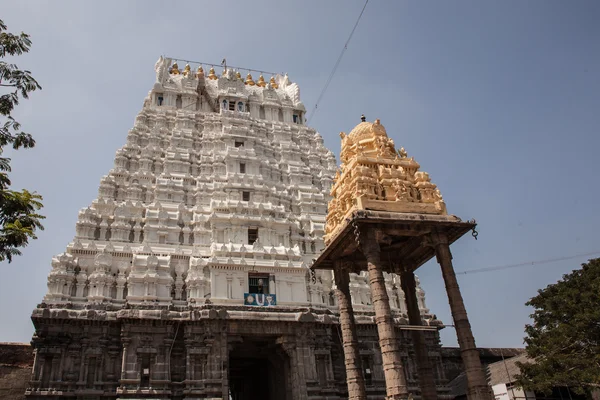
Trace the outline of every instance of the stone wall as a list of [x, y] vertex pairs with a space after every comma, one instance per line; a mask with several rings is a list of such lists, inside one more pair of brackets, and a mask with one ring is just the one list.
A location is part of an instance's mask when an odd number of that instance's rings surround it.
[[19, 400], [25, 398], [24, 394], [30, 379], [34, 359], [32, 349], [29, 344], [19, 343], [10, 343], [2, 342], [0, 345], [0, 398], [4, 400]]
[[[0, 399], [13, 400], [24, 399], [25, 390], [28, 386], [31, 376], [34, 358], [31, 346], [23, 343], [0, 343]], [[459, 348], [449, 347], [442, 347], [439, 351], [445, 377], [449, 382], [463, 371]], [[479, 348], [482, 364], [487, 365], [502, 359], [502, 355], [506, 358], [510, 358], [522, 353], [524, 349], [512, 348]], [[343, 355], [340, 351], [331, 353], [333, 368], [331, 373], [337, 380], [345, 375], [343, 368]], [[382, 379], [377, 368], [371, 378], [374, 385], [370, 387], [370, 392], [377, 392], [382, 383]], [[368, 354], [367, 349], [373, 342], [368, 340], [363, 342], [362, 350], [364, 354]], [[361, 334], [364, 338], [376, 333], [367, 329], [362, 330]], [[345, 388], [340, 384], [342, 392]], [[370, 359], [365, 356], [365, 361]]]
[[[445, 374], [448, 381], [451, 381], [464, 371], [464, 369], [460, 353], [460, 348], [456, 347], [442, 347], [441, 352]], [[511, 358], [524, 352], [524, 349], [520, 348], [480, 348], [478, 349], [480, 356], [481, 362], [484, 367], [494, 362], [501, 361], [503, 356], [506, 359]]]

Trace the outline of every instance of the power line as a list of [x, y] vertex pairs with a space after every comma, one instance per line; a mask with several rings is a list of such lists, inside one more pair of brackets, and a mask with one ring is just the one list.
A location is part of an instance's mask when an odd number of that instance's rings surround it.
[[312, 117], [315, 113], [321, 100], [325, 93], [338, 67], [352, 37], [354, 33], [365, 10], [369, 0], [366, 1], [356, 22], [336, 62], [333, 69], [326, 82], [316, 102], [314, 107], [311, 111], [310, 115], [307, 119], [307, 124]]
[[541, 260], [524, 262], [521, 263], [499, 266], [482, 268], [469, 270], [456, 272], [456, 274], [463, 274], [463, 275], [501, 270], [519, 267], [526, 266], [545, 264], [553, 262], [569, 260], [586, 256], [596, 255], [600, 254], [600, 250], [591, 252], [567, 256]]

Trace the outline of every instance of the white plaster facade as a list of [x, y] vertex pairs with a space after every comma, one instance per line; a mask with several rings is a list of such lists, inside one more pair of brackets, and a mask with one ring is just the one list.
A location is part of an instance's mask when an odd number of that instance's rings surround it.
[[[327, 205], [336, 167], [335, 155], [324, 147], [321, 134], [304, 124], [305, 107], [301, 101], [298, 85], [290, 82], [287, 76], [276, 76], [262, 86], [246, 83], [230, 68], [217, 78], [213, 71], [206, 77], [202, 71], [173, 73], [171, 60], [160, 58], [156, 65], [156, 81], [127, 136], [126, 144], [116, 152], [114, 167], [100, 182], [98, 197], [90, 206], [80, 211], [74, 239], [65, 252], [53, 258], [45, 302], [52, 304], [70, 303], [75, 306], [90, 303], [176, 305], [205, 303], [243, 305], [243, 294], [249, 292], [249, 273], [269, 275], [269, 292], [277, 296], [277, 306], [336, 307], [332, 293], [333, 280], [330, 271], [311, 276], [307, 267], [322, 249]], [[372, 309], [367, 276], [351, 274], [351, 291], [356, 312]], [[386, 279], [392, 307], [405, 314], [406, 308], [398, 277], [387, 274]], [[422, 289], [417, 287], [419, 305], [423, 314], [428, 314]]]

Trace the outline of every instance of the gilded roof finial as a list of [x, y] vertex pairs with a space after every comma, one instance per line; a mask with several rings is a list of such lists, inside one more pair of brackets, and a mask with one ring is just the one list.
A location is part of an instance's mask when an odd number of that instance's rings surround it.
[[262, 74], [259, 77], [259, 78], [256, 84], [258, 85], [256, 86], [265, 87], [266, 85], [266, 83]]
[[189, 64], [185, 64], [187, 65], [185, 66], [183, 71], [183, 75], [187, 77], [190, 73], [191, 72], [191, 68]]
[[364, 114], [361, 115], [361, 120], [362, 122], [366, 122], [366, 116], [365, 118]]
[[240, 72], [238, 70], [236, 73], [236, 78], [242, 81], [243, 80]]
[[170, 74], [179, 75], [180, 73], [177, 62], [175, 62], [172, 66], [170, 72]]
[[214, 80], [218, 79], [217, 75], [215, 73], [214, 67], [211, 67], [209, 71], [208, 79]]
[[197, 70], [197, 74], [196, 74], [198, 78], [204, 78], [204, 71], [202, 66], [199, 66]]
[[254, 86], [255, 84], [255, 82], [254, 82], [251, 74], [249, 73], [248, 72], [245, 82], [246, 85]]
[[278, 84], [276, 82], [274, 78], [274, 77], [273, 75], [270, 79], [269, 84], [270, 82], [271, 88], [272, 86], [275, 90], [276, 89], [278, 88]]

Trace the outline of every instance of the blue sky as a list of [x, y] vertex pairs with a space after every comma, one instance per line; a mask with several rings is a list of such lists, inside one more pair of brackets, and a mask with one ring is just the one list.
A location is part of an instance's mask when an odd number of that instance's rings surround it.
[[[339, 154], [339, 131], [349, 132], [364, 113], [370, 121], [379, 117], [396, 144], [405, 147], [440, 188], [451, 213], [466, 219], [478, 219], [479, 241], [467, 236], [453, 246], [455, 270], [460, 271], [600, 251], [597, 228], [600, 224], [598, 175], [600, 135], [600, 1], [383, 1], [371, 0], [332, 82], [310, 124], [324, 136], [327, 147]], [[74, 235], [77, 213], [97, 196], [99, 180], [112, 167], [115, 151], [122, 146], [145, 97], [154, 82], [154, 64], [159, 55], [215, 63], [226, 57], [230, 64], [271, 71], [287, 71], [291, 80], [299, 83], [306, 108], [312, 108], [364, 3], [360, 1], [246, 2], [71, 1], [22, 1], [3, 4], [1, 17], [11, 30], [31, 33], [33, 50], [15, 61], [32, 72], [44, 88], [19, 106], [15, 115], [37, 141], [36, 148], [13, 154], [13, 185], [39, 191], [45, 198], [46, 230], [11, 264], [0, 264], [0, 341], [29, 341], [33, 330], [28, 315], [45, 293], [51, 257], [63, 251]], [[458, 275], [478, 346], [522, 346], [523, 330], [531, 311], [523, 304], [539, 290], [586, 261], [586, 256], [572, 260], [478, 274]], [[432, 312], [449, 325], [452, 321], [439, 267], [432, 261], [418, 270]], [[456, 345], [455, 332], [449, 327], [442, 331], [443, 345]]]

